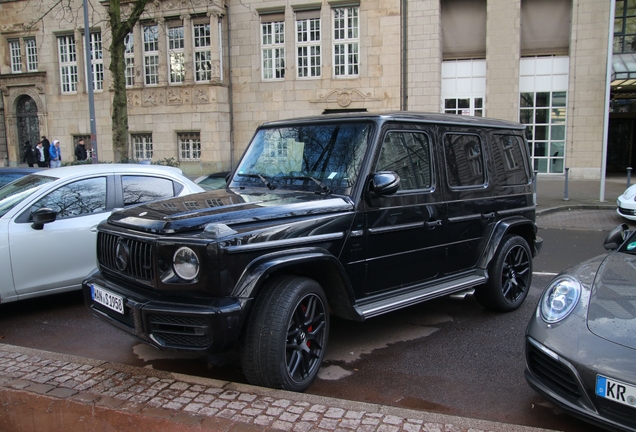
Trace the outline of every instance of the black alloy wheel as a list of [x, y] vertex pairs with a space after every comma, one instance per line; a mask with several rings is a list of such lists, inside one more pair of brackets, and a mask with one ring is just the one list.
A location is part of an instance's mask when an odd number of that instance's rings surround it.
[[510, 235], [504, 238], [489, 267], [489, 279], [486, 285], [478, 288], [475, 293], [477, 301], [485, 307], [494, 310], [504, 312], [513, 311], [520, 307], [527, 295], [530, 288], [532, 277], [532, 257], [529, 246], [524, 238], [516, 235]]
[[311, 279], [293, 276], [284, 276], [270, 281], [256, 301], [244, 338], [241, 359], [244, 374], [251, 384], [294, 391], [303, 391], [313, 382], [320, 368], [328, 340], [329, 318], [326, 298], [322, 289], [318, 283]]

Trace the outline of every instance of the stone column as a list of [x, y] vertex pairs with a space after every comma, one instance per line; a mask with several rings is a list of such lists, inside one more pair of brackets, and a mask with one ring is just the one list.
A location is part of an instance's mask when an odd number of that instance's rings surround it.
[[193, 38], [192, 21], [190, 15], [187, 14], [180, 17], [182, 19], [184, 32], [184, 51], [185, 59], [184, 57], [185, 72], [184, 85], [192, 85], [194, 82], [193, 59], [194, 59], [193, 52]]
[[144, 74], [143, 53], [143, 42], [141, 25], [138, 21], [133, 28], [133, 42], [134, 70], [134, 83], [133, 88], [139, 88], [144, 86], [145, 80]]
[[[84, 55], [85, 51], [84, 39], [84, 35], [83, 31], [75, 30], [74, 32], [76, 56], [77, 68], [78, 75], [77, 90], [77, 94], [87, 94], [87, 79], [86, 72], [87, 60]], [[90, 31], [90, 29], [83, 29], [86, 31]]]
[[159, 86], [166, 86], [168, 83], [168, 61], [167, 48], [168, 44], [167, 39], [167, 35], [165, 23], [165, 19], [163, 17], [157, 18], [158, 32], [158, 40], [159, 62], [158, 72]]
[[519, 79], [521, 7], [520, 0], [487, 0], [487, 9], [486, 61], [487, 65], [486, 78], [486, 117], [518, 121], [519, 101]]
[[211, 11], [206, 14], [210, 20], [210, 41], [211, 63], [211, 81], [219, 81], [221, 76], [220, 69], [220, 61], [222, 53], [219, 52], [219, 36], [218, 31], [219, 15], [216, 11]]

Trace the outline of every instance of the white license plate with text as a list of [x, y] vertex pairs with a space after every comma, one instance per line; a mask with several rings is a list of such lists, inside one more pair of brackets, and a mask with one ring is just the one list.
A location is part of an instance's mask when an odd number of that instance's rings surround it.
[[636, 408], [636, 386], [606, 377], [605, 376], [597, 375], [596, 384], [596, 394], [601, 397], [635, 408]]
[[121, 314], [124, 314], [124, 298], [105, 289], [97, 285], [91, 284], [91, 296], [94, 301], [104, 306]]

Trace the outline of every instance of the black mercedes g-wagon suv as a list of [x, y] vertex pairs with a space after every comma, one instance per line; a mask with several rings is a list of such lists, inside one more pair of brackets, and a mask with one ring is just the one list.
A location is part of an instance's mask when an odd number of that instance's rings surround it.
[[532, 260], [542, 246], [535, 223], [535, 202], [530, 158], [523, 125], [511, 122], [464, 116], [394, 112], [385, 114], [336, 114], [267, 123], [258, 128], [241, 160], [228, 179], [226, 189], [149, 203], [113, 213], [98, 229], [98, 270], [83, 283], [84, 299], [93, 314], [154, 347], [214, 354], [238, 347], [243, 372], [250, 383], [296, 391], [307, 389], [317, 375], [328, 342], [330, 314], [358, 321], [452, 293], [473, 289], [480, 305], [503, 312], [518, 309], [531, 286]]

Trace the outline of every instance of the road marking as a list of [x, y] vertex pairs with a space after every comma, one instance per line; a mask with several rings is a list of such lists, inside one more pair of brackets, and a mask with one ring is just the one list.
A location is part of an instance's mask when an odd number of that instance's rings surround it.
[[540, 276], [555, 276], [559, 273], [547, 272], [533, 272], [533, 275]]

